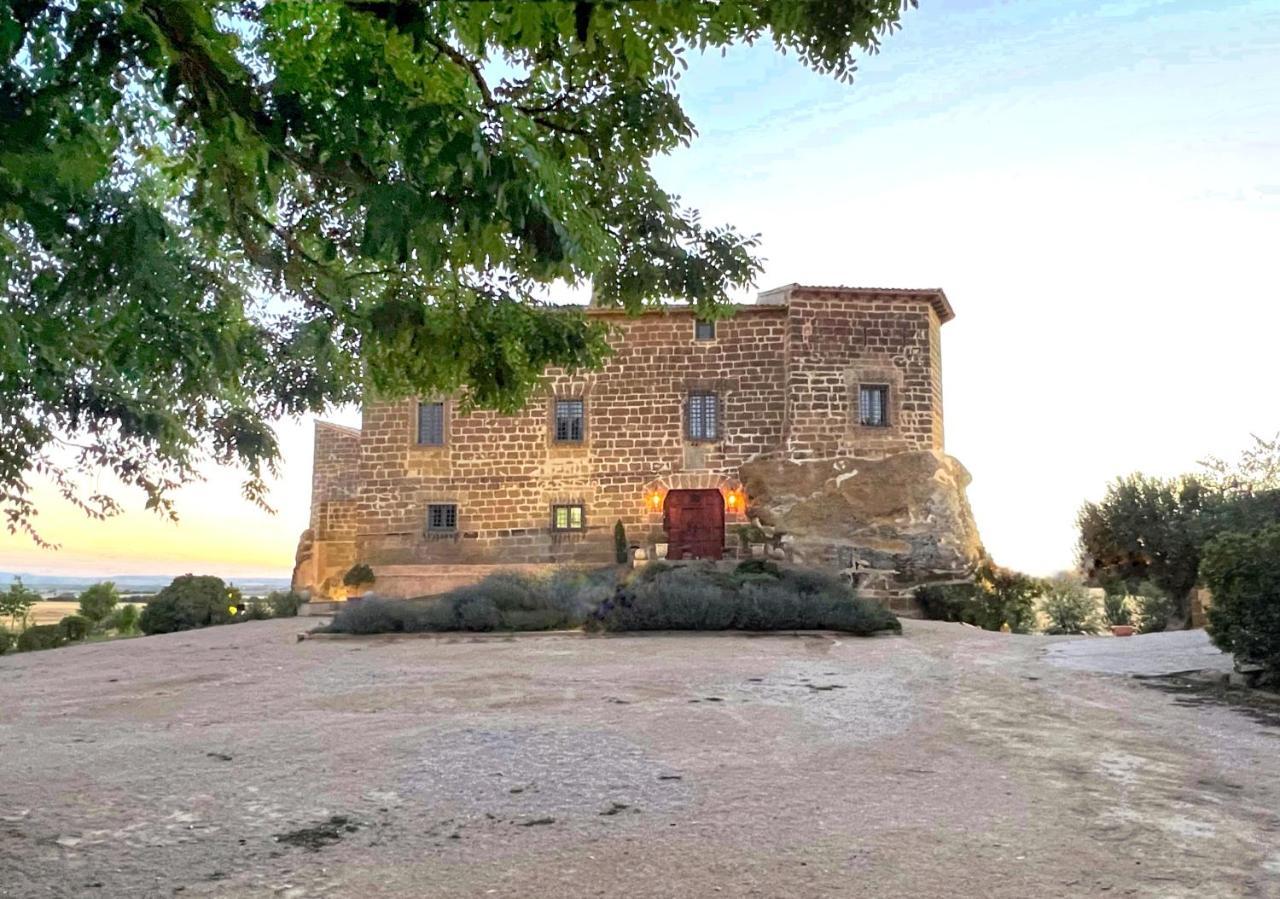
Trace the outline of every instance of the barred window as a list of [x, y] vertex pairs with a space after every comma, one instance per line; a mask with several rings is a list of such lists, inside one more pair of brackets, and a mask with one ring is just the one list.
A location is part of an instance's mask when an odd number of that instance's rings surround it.
[[718, 399], [716, 393], [703, 391], [689, 393], [687, 416], [687, 436], [694, 440], [714, 440], [719, 436], [718, 427]]
[[552, 529], [558, 531], [579, 531], [585, 529], [584, 506], [580, 504], [564, 504], [552, 506]]
[[580, 399], [556, 399], [555, 404], [554, 439], [558, 442], [582, 442], [584, 433], [584, 402]]
[[441, 402], [428, 402], [418, 404], [417, 441], [418, 445], [437, 446], [445, 445], [445, 404]]
[[888, 395], [889, 389], [887, 385], [861, 385], [859, 389], [859, 424], [866, 426], [874, 426], [879, 427], [888, 426]]
[[715, 338], [716, 334], [716, 326], [714, 321], [702, 320], [695, 320], [695, 340], [711, 340]]
[[457, 527], [457, 506], [453, 504], [432, 504], [428, 506], [427, 521], [427, 532], [454, 532]]

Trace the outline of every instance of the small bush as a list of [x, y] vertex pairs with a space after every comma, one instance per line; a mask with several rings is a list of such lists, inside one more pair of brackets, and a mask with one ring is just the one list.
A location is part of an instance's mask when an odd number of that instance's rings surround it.
[[104, 627], [115, 630], [119, 634], [126, 635], [135, 633], [138, 629], [139, 613], [138, 606], [131, 604], [125, 604], [118, 607], [104, 623]]
[[0, 626], [0, 656], [13, 649], [17, 639], [16, 635], [4, 628]]
[[1208, 613], [1208, 629], [1214, 644], [1224, 651], [1232, 653], [1238, 662], [1261, 665], [1268, 680], [1280, 683], [1280, 523], [1255, 532], [1223, 534], [1205, 545], [1201, 574], [1213, 597]]
[[59, 625], [50, 624], [34, 626], [26, 629], [18, 637], [16, 643], [17, 650], [21, 652], [51, 649], [63, 645], [66, 641], [64, 633]]
[[65, 639], [72, 642], [84, 640], [88, 635], [92, 625], [89, 619], [81, 615], [75, 614], [63, 617], [58, 625], [62, 632]]
[[857, 598], [847, 583], [824, 572], [757, 565], [738, 569], [730, 575], [705, 562], [652, 570], [649, 565], [624, 585], [614, 597], [603, 602], [588, 621], [589, 629], [607, 631], [672, 630], [750, 630], [754, 631], [820, 629], [867, 635], [885, 631], [901, 631], [897, 617], [879, 605]]
[[1095, 634], [1099, 628], [1097, 603], [1080, 578], [1067, 574], [1060, 574], [1046, 582], [1040, 600], [1040, 611], [1048, 621], [1044, 631], [1048, 634]]
[[1167, 628], [1171, 619], [1175, 622], [1181, 618], [1181, 611], [1178, 603], [1157, 585], [1149, 581], [1143, 581], [1137, 586], [1134, 598], [1137, 614], [1137, 628], [1140, 633], [1162, 632]]
[[148, 602], [139, 619], [139, 625], [144, 634], [160, 634], [228, 623], [234, 620], [235, 613], [230, 610], [241, 603], [239, 590], [229, 587], [219, 578], [211, 576], [196, 576], [188, 574], [178, 577]]
[[1104, 616], [1108, 625], [1115, 626], [1128, 626], [1133, 624], [1133, 615], [1127, 595], [1123, 592], [1108, 590], [1104, 597]]
[[114, 582], [107, 581], [92, 585], [79, 595], [79, 614], [88, 620], [95, 627], [99, 626], [112, 612], [120, 599]]
[[931, 585], [916, 589], [915, 596], [926, 618], [967, 623], [989, 630], [998, 631], [1006, 626], [1015, 633], [1028, 633], [1035, 621], [1035, 600], [1044, 590], [1043, 582], [1036, 578], [986, 562], [976, 570], [973, 583], [963, 584]]
[[297, 617], [301, 605], [306, 601], [302, 595], [292, 591], [275, 591], [267, 596], [266, 601], [275, 617]]
[[345, 574], [343, 578], [343, 585], [354, 588], [366, 585], [372, 585], [375, 581], [375, 577], [373, 572], [369, 565], [363, 563], [359, 563], [352, 566]]
[[764, 559], [751, 558], [740, 562], [735, 569], [735, 575], [740, 578], [763, 575], [775, 579], [781, 578], [781, 568], [777, 563]]
[[271, 606], [264, 600], [259, 599], [255, 599], [250, 601], [246, 604], [242, 613], [238, 616], [236, 620], [266, 620], [274, 617]]
[[407, 632], [486, 631], [521, 631], [575, 628], [581, 626], [588, 612], [613, 593], [613, 571], [592, 572], [559, 569], [548, 575], [530, 575], [513, 572], [495, 572], [476, 584], [458, 588], [438, 597], [401, 601], [371, 599], [345, 604], [326, 631], [363, 634]]

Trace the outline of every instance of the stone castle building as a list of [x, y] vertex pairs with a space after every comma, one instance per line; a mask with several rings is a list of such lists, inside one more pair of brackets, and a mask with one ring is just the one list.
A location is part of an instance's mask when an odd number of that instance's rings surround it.
[[462, 415], [449, 396], [365, 405], [361, 430], [317, 422], [310, 524], [299, 545], [294, 587], [321, 596], [342, 596], [342, 576], [357, 561], [371, 566], [382, 595], [423, 595], [474, 579], [496, 567], [613, 563], [615, 523], [622, 522], [629, 543], [674, 558], [721, 557], [747, 548], [852, 573], [862, 591], [899, 604], [917, 582], [966, 576], [982, 552], [964, 492], [969, 479], [962, 465], [944, 454], [940, 328], [955, 315], [942, 290], [791, 286], [761, 293], [757, 301], [716, 322], [698, 321], [690, 309], [673, 305], [636, 316], [602, 308], [587, 311], [613, 325], [612, 356], [601, 370], [572, 375], [549, 369], [544, 392], [516, 416], [478, 410]]

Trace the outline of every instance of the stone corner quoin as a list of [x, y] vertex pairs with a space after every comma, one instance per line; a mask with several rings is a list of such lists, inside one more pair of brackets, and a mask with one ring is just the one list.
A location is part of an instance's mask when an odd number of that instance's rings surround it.
[[615, 559], [614, 524], [620, 520], [633, 547], [667, 544], [670, 559], [740, 553], [739, 525], [757, 525], [747, 533], [759, 551], [854, 575], [860, 591], [910, 613], [910, 591], [920, 583], [966, 577], [980, 558], [981, 544], [965, 494], [970, 475], [944, 451], [940, 327], [954, 315], [942, 290], [792, 286], [771, 290], [710, 327], [685, 307], [673, 305], [632, 317], [602, 309], [591, 313], [615, 317], [614, 354], [601, 370], [573, 375], [548, 369], [545, 389], [518, 414], [460, 413], [449, 396], [365, 404], [360, 430], [317, 422], [309, 526], [299, 541], [293, 587], [323, 598], [343, 598], [342, 575], [357, 561], [373, 567], [379, 596], [409, 596], [443, 592], [499, 568], [610, 564]]

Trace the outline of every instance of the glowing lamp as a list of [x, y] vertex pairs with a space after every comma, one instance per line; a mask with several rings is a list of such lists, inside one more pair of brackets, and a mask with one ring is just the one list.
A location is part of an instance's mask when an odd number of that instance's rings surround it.
[[738, 503], [737, 493], [729, 492], [726, 499], [727, 508], [731, 511], [736, 510]]
[[662, 502], [660, 492], [654, 491], [656, 492], [651, 493], [649, 500], [651, 508], [655, 511], [660, 511]]

